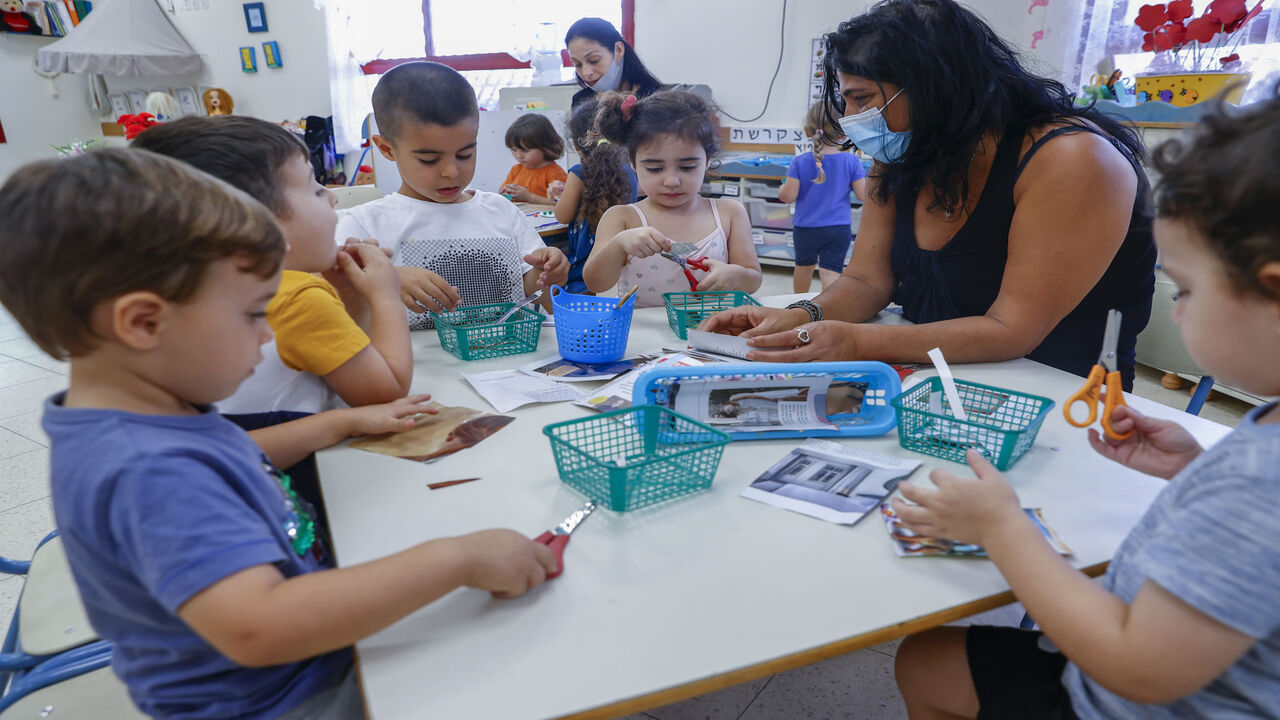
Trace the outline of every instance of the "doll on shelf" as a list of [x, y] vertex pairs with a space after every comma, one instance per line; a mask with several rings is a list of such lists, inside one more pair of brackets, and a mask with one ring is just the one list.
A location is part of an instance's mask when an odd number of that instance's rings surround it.
[[220, 88], [211, 88], [204, 91], [202, 98], [207, 116], [218, 116], [231, 115], [234, 111], [234, 102], [230, 95], [224, 90]]

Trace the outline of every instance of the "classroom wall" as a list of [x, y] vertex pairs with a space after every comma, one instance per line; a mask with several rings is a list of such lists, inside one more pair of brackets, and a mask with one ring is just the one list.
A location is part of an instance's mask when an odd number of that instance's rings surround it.
[[[175, 11], [168, 17], [205, 63], [200, 73], [186, 76], [107, 77], [109, 92], [206, 85], [225, 88], [234, 97], [236, 114], [253, 116], [273, 121], [331, 114], [324, 16], [309, 0], [264, 0], [269, 32], [248, 33], [241, 3], [222, 0], [156, 0], [165, 11], [172, 5]], [[30, 62], [37, 49], [54, 41], [0, 33], [0, 77], [4, 77], [4, 93], [0, 95], [0, 116], [8, 141], [0, 146], [0, 181], [26, 162], [55, 156], [49, 146], [102, 137], [99, 124], [104, 119], [89, 110], [86, 102], [87, 82], [85, 76], [66, 74], [55, 80], [62, 97], [50, 97], [48, 82], [31, 72]], [[241, 72], [238, 47], [254, 45], [259, 68], [257, 73]], [[261, 43], [274, 40], [279, 44], [283, 68], [266, 68]]]
[[[702, 0], [694, 4], [680, 0], [639, 0], [635, 10], [635, 46], [647, 66], [664, 82], [706, 83], [723, 109], [738, 118], [750, 118], [760, 113], [777, 60], [783, 0]], [[809, 51], [811, 41], [873, 4], [872, 0], [789, 0], [785, 28], [785, 52], [769, 105], [759, 120], [748, 124], [726, 119], [727, 125], [799, 126], [808, 100]], [[1054, 0], [1050, 9], [1041, 6], [1047, 0], [969, 0], [966, 5], [985, 18], [1004, 38], [1026, 52], [1038, 71], [1056, 77], [1070, 29], [1058, 30], [1047, 10], [1070, 16], [1068, 5], [1077, 5], [1081, 0]], [[1032, 34], [1039, 29], [1046, 36], [1036, 40]]]

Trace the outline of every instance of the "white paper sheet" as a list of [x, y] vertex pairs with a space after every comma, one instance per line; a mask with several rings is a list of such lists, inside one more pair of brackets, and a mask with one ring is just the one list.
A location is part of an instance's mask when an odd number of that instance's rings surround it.
[[462, 373], [475, 390], [501, 414], [530, 403], [579, 400], [585, 396], [573, 386], [559, 383], [546, 378], [536, 377], [522, 373], [517, 370], [506, 370], [481, 373]]

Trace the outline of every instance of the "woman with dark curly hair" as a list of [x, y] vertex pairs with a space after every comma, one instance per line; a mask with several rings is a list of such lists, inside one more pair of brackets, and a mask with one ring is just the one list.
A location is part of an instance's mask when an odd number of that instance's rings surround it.
[[[1139, 163], [1143, 150], [1133, 130], [1091, 108], [1078, 108], [1062, 84], [1028, 73], [1013, 50], [983, 20], [951, 0], [885, 0], [826, 35], [825, 99], [848, 139], [875, 160], [851, 261], [845, 273], [811, 303], [803, 302], [786, 309], [738, 308], [710, 318], [703, 328], [752, 336], [752, 346], [794, 349], [768, 353], [770, 361], [855, 360], [926, 362], [928, 350], [940, 346], [952, 362], [991, 362], [1024, 356], [1073, 373], [1086, 375], [1100, 351], [1108, 309], [1123, 311], [1118, 363], [1128, 390], [1133, 380], [1136, 337], [1150, 318], [1155, 262], [1148, 183]], [[899, 304], [912, 326], [860, 325], [892, 302]]]
[[596, 228], [602, 215], [612, 206], [633, 203], [637, 200], [637, 177], [629, 162], [626, 147], [606, 141], [595, 128], [595, 118], [599, 104], [592, 99], [575, 106], [567, 124], [568, 137], [576, 144], [581, 162], [569, 168], [569, 175], [560, 187], [553, 186], [551, 192], [556, 202], [555, 214], [558, 221], [569, 225], [568, 257], [570, 261], [570, 270], [566, 290], [576, 293], [586, 293], [586, 285], [582, 278], [582, 269], [594, 245]]

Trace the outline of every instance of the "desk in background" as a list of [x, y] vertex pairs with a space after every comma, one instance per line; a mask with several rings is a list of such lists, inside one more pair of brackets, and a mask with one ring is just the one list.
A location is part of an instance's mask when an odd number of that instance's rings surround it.
[[552, 210], [554, 206], [520, 202], [515, 205], [525, 214], [526, 218], [542, 237], [564, 233], [569, 228], [566, 224], [558, 222], [554, 217], [546, 218], [536, 216], [543, 211]]
[[[737, 497], [741, 490], [800, 441], [733, 442], [726, 450], [710, 491], [627, 514], [600, 509], [578, 529], [566, 551], [564, 575], [516, 600], [496, 600], [477, 590], [459, 590], [356, 645], [360, 674], [370, 718], [611, 718], [662, 705], [877, 644], [1011, 602], [1007, 584], [990, 562], [949, 558], [897, 558], [880, 519], [873, 515], [853, 527], [835, 525]], [[348, 566], [393, 553], [425, 540], [506, 526], [536, 537], [582, 504], [584, 498], [560, 482], [542, 426], [591, 412], [561, 403], [527, 406], [511, 413], [517, 420], [479, 446], [426, 465], [341, 447], [317, 454], [337, 560]], [[1024, 359], [1003, 363], [957, 366], [962, 379], [1040, 394], [1057, 400], [1032, 449], [1007, 475], [1026, 507], [1043, 507], [1046, 518], [1074, 550], [1073, 565], [1097, 575], [1164, 483], [1108, 462], [1089, 448], [1085, 431], [1067, 426], [1059, 404], [1081, 385], [1078, 377]], [[553, 328], [544, 328], [540, 353], [465, 364], [440, 350], [435, 332], [414, 332], [415, 392], [430, 392], [443, 404], [488, 408], [457, 373], [507, 369], [556, 352]], [[683, 346], [668, 329], [662, 307], [635, 311], [629, 351]], [[1126, 401], [1149, 415], [1179, 419], [1206, 446], [1227, 433], [1227, 428], [1130, 395]], [[961, 470], [962, 466], [902, 450], [893, 434], [841, 443], [925, 462], [912, 480], [921, 482], [931, 467]], [[433, 492], [426, 483], [475, 476], [483, 480]], [[796, 296], [765, 299], [765, 305], [783, 306]]]

